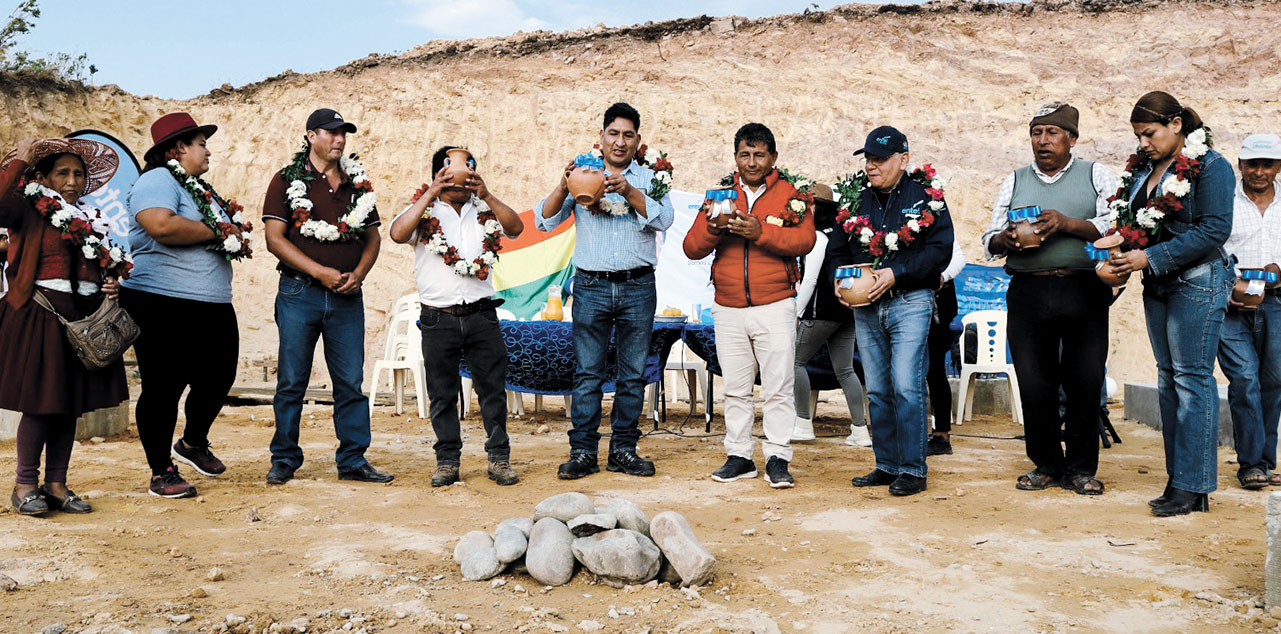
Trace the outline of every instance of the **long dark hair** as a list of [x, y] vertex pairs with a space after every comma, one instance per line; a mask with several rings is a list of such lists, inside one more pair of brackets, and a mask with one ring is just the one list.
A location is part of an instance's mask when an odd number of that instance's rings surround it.
[[1182, 124], [1181, 134], [1185, 137], [1199, 129], [1205, 127], [1203, 121], [1195, 111], [1180, 104], [1176, 98], [1166, 92], [1158, 91], [1152, 91], [1142, 96], [1134, 106], [1130, 116], [1130, 123], [1155, 123], [1167, 125], [1176, 117], [1181, 118]]
[[180, 142], [183, 144], [191, 144], [199, 136], [204, 133], [199, 130], [194, 130], [185, 134], [167, 141], [153, 151], [148, 153], [142, 174], [154, 169], [166, 167], [166, 164], [172, 157], [168, 155], [175, 149]]

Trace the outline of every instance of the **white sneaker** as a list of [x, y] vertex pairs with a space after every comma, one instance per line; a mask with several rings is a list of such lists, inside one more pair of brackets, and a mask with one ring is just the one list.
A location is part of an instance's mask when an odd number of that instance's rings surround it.
[[873, 443], [870, 437], [868, 429], [866, 425], [862, 426], [851, 426], [851, 431], [849, 435], [843, 442], [847, 445], [858, 447], [871, 447]]
[[794, 428], [790, 440], [793, 442], [799, 442], [812, 441], [816, 438], [813, 431], [812, 419], [803, 418], [797, 417], [794, 424]]

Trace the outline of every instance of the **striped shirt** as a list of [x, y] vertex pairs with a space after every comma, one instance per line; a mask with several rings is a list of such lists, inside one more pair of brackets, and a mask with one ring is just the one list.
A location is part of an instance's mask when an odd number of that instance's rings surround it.
[[[674, 221], [674, 212], [669, 196], [665, 195], [661, 201], [646, 199], [646, 218], [630, 212], [619, 216], [594, 214], [567, 196], [559, 211], [547, 219], [541, 213], [546, 199], [540, 200], [535, 210], [535, 226], [539, 231], [550, 232], [567, 220], [572, 212], [576, 219], [576, 240], [573, 263], [578, 269], [593, 271], [623, 271], [657, 264], [657, 233], [668, 229]], [[633, 161], [623, 172], [624, 177], [636, 189], [648, 193], [654, 171]], [[622, 197], [617, 194], [606, 194], [612, 200], [621, 201]]]

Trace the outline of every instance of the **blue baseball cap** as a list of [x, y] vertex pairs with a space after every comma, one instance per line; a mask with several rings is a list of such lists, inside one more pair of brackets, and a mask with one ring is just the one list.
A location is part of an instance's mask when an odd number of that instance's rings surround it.
[[892, 126], [879, 126], [868, 135], [863, 148], [852, 153], [856, 156], [863, 153], [880, 158], [886, 158], [896, 153], [908, 151], [908, 142], [905, 135]]

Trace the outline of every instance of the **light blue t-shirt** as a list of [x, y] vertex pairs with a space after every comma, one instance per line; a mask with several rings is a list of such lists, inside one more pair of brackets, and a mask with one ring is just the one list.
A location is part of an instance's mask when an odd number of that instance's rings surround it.
[[[121, 282], [127, 288], [167, 296], [213, 303], [231, 303], [232, 266], [223, 255], [207, 250], [204, 244], [176, 246], [162, 244], [148, 235], [137, 221], [137, 214], [144, 209], [166, 208], [187, 219], [202, 221], [203, 217], [191, 195], [182, 188], [167, 169], [160, 168], [150, 170], [139, 177], [128, 195], [128, 208], [133, 221], [128, 236], [134, 267], [128, 280]], [[219, 215], [224, 214], [216, 201], [212, 206]]]

